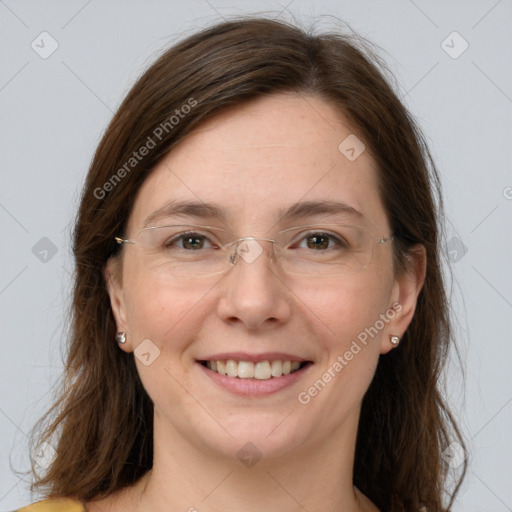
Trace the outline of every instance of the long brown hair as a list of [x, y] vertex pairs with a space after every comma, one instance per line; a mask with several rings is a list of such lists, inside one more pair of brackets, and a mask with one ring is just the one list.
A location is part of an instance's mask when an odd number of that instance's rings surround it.
[[[415, 244], [423, 244], [427, 254], [427, 272], [414, 317], [398, 348], [382, 358], [362, 404], [354, 468], [354, 484], [382, 510], [404, 511], [419, 510], [424, 503], [430, 511], [449, 510], [467, 470], [464, 462], [451, 492], [446, 480], [453, 474], [441, 453], [455, 440], [464, 448], [464, 441], [438, 387], [444, 362], [453, 342], [440, 258], [441, 250], [439, 220], [442, 214], [439, 178], [421, 132], [389, 84], [388, 71], [373, 51], [357, 37], [330, 33], [317, 35], [292, 25], [254, 16], [226, 21], [190, 36], [166, 51], [137, 81], [117, 111], [98, 146], [84, 186], [74, 232], [73, 248], [76, 266], [66, 369], [62, 389], [53, 407], [36, 427], [35, 444], [55, 442], [57, 456], [44, 475], [37, 475], [32, 489], [44, 490], [47, 496], [70, 496], [86, 501], [103, 497], [135, 482], [153, 466], [153, 404], [141, 384], [132, 355], [119, 350], [114, 340], [116, 330], [102, 269], [115, 251], [114, 237], [123, 233], [138, 189], [161, 158], [203, 121], [227, 108], [259, 96], [282, 92], [317, 95], [338, 111], [360, 134], [377, 163], [380, 192], [395, 239], [394, 247], [397, 275], [405, 269]], [[144, 146], [150, 149], [140, 159], [134, 156]]]

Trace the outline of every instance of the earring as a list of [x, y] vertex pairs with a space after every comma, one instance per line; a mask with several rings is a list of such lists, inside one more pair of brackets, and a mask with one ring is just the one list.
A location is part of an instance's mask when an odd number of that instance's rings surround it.
[[126, 332], [119, 332], [115, 337], [118, 344], [122, 344], [126, 343]]
[[399, 337], [395, 335], [391, 335], [390, 338], [391, 343], [395, 349], [399, 344], [400, 342], [400, 338]]

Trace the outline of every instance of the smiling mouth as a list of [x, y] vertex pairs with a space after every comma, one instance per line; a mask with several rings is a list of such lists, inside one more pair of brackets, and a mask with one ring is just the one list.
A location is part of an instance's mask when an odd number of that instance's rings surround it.
[[278, 360], [270, 361], [266, 360], [255, 363], [247, 361], [223, 360], [211, 361], [199, 361], [199, 363], [212, 371], [221, 375], [233, 378], [245, 379], [268, 380], [290, 374], [298, 371], [312, 363], [309, 361], [284, 361]]

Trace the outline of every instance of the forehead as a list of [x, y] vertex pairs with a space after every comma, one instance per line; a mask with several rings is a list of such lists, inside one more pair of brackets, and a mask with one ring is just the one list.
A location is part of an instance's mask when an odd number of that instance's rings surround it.
[[379, 229], [387, 226], [377, 187], [377, 173], [374, 162], [368, 151], [364, 151], [355, 159], [350, 159], [338, 148], [349, 136], [354, 138], [354, 132], [326, 102], [318, 97], [295, 94], [280, 94], [257, 99], [224, 112], [205, 122], [164, 157], [146, 179], [138, 193], [130, 219], [130, 227], [141, 229], [152, 213], [172, 201], [191, 201], [220, 205], [231, 228], [249, 229], [275, 225], [287, 207], [300, 202], [340, 202], [362, 213], [360, 222]]

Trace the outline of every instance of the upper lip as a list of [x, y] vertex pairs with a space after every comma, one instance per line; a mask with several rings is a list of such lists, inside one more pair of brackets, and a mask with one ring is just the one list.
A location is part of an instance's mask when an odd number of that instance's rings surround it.
[[204, 361], [224, 361], [228, 360], [256, 362], [265, 361], [273, 361], [278, 360], [295, 362], [293, 361], [305, 362], [309, 360], [296, 355], [278, 352], [267, 352], [259, 354], [251, 354], [243, 352], [224, 352], [205, 357], [197, 360]]

